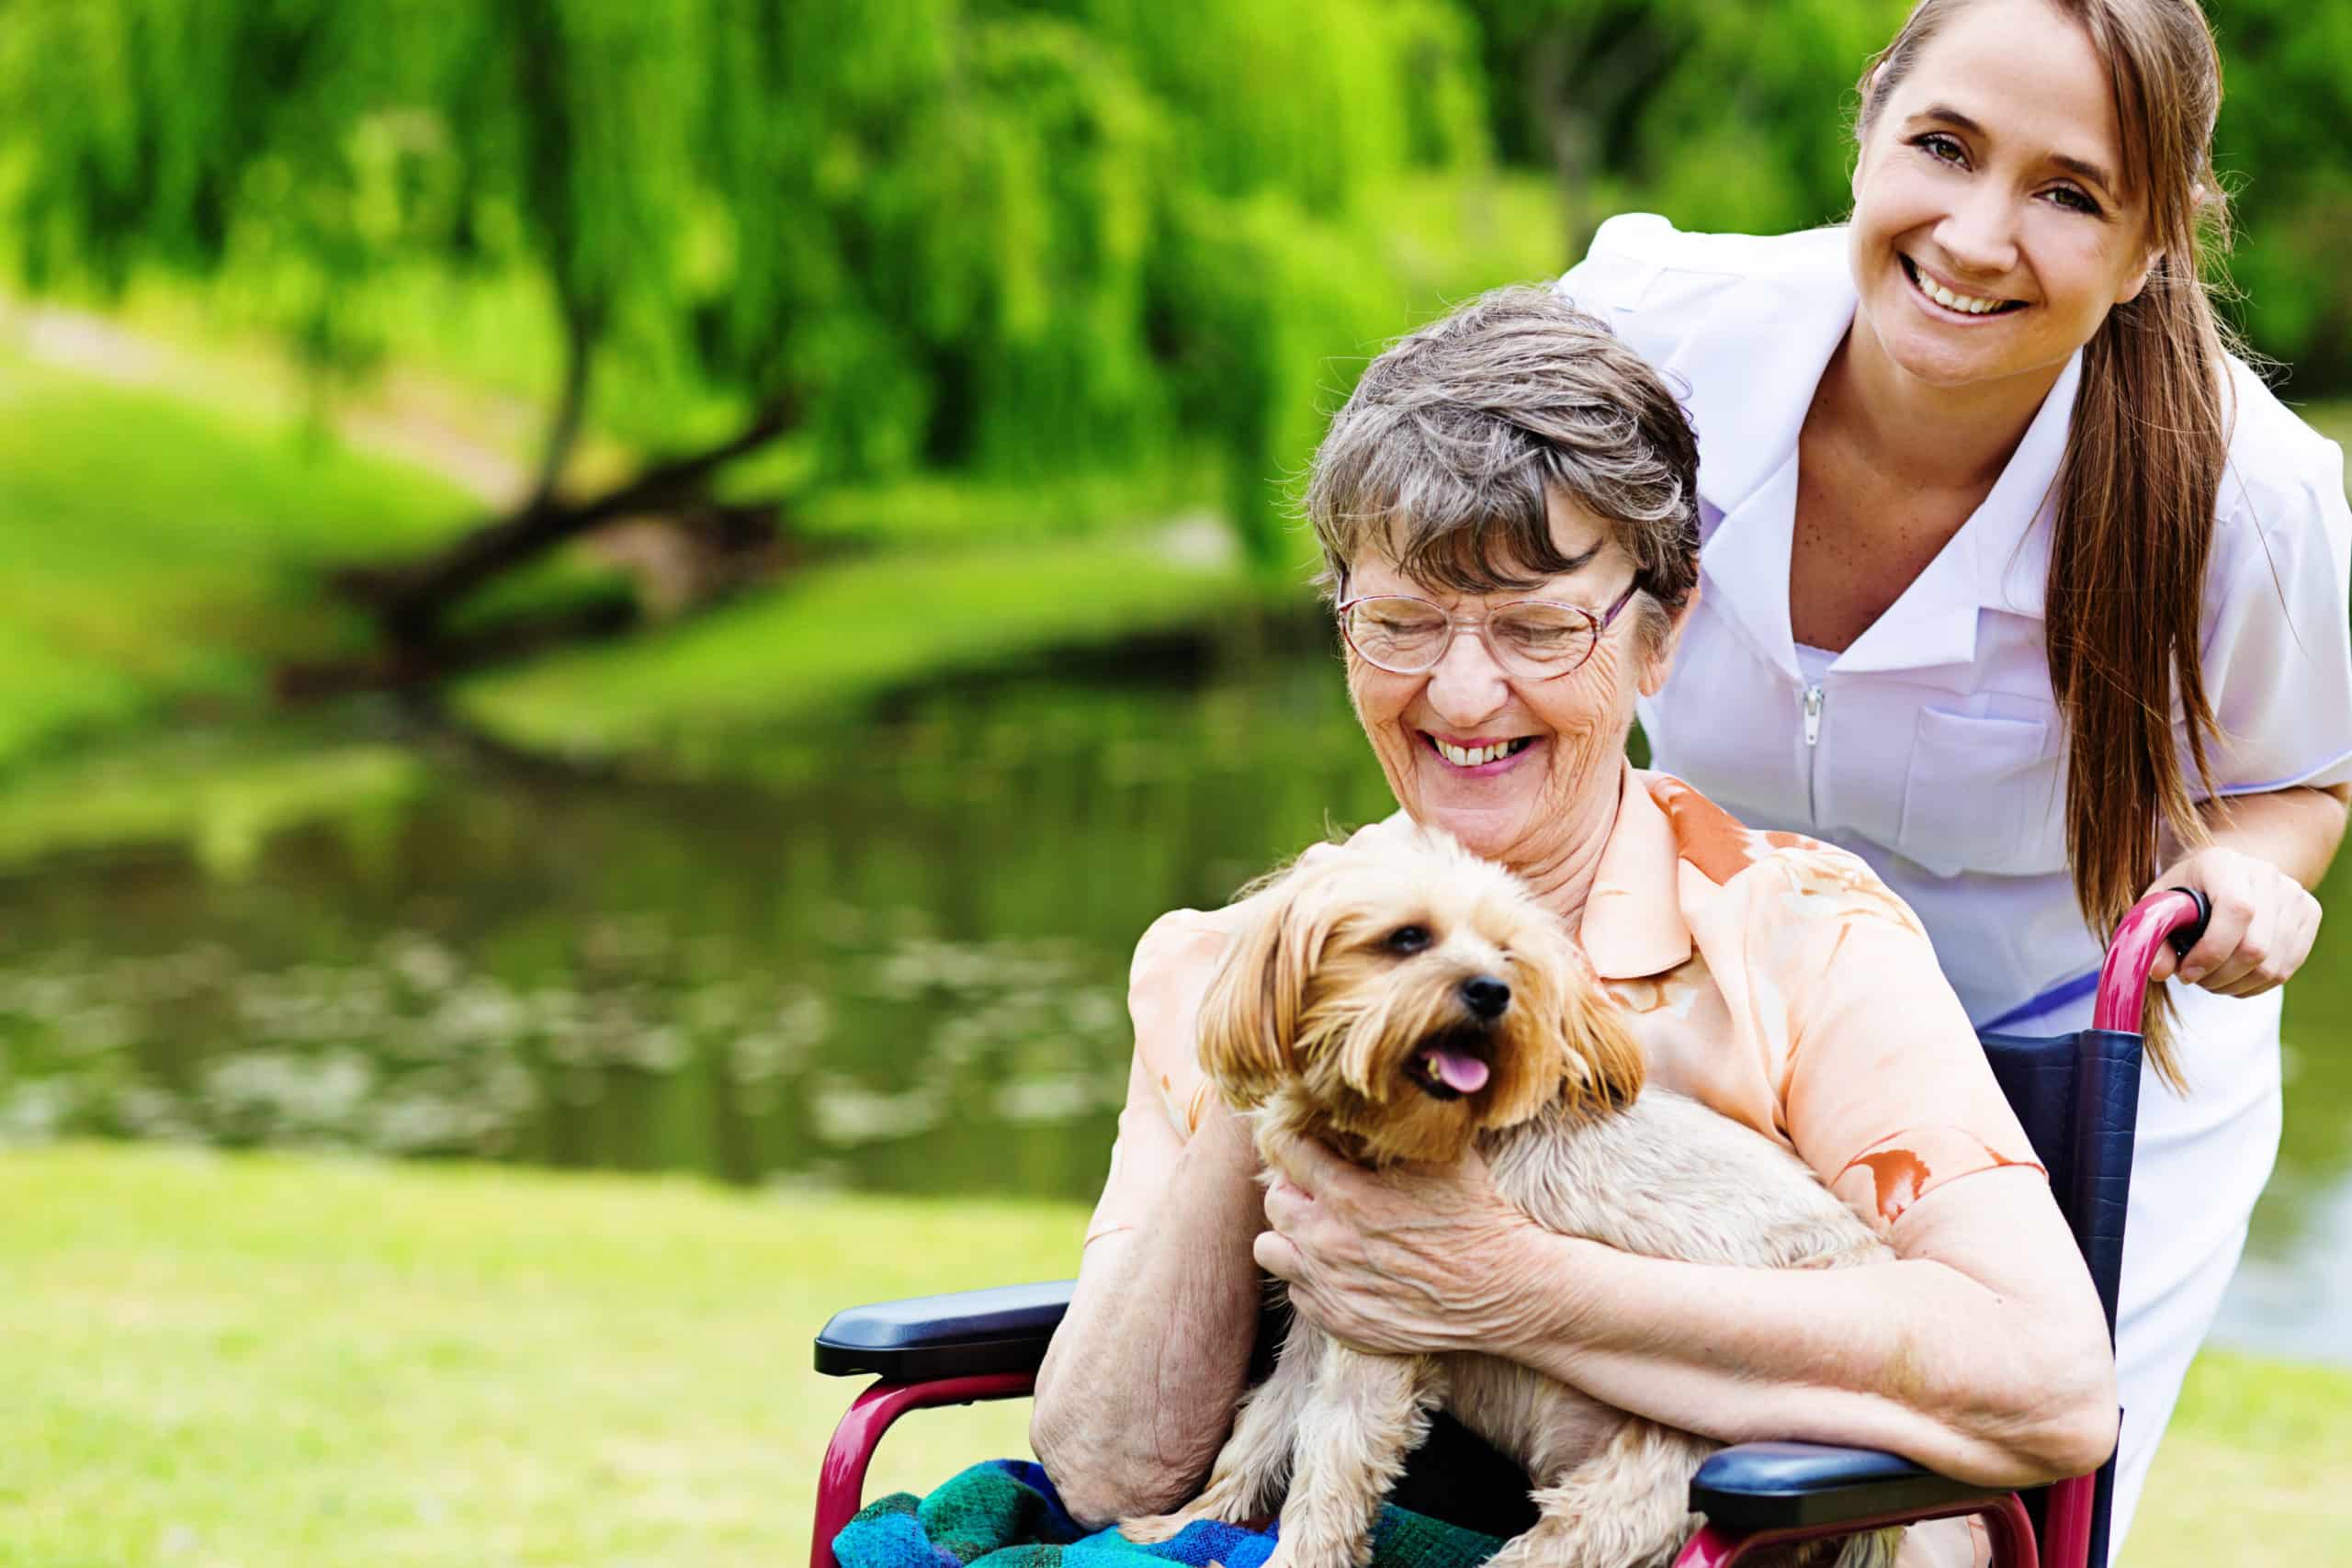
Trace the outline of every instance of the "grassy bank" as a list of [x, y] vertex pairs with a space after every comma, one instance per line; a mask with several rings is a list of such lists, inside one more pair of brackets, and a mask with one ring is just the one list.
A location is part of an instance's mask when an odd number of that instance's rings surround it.
[[468, 499], [425, 474], [301, 439], [297, 426], [264, 427], [159, 393], [125, 389], [30, 361], [0, 346], [0, 767], [62, 741], [153, 722], [174, 712], [255, 700], [273, 660], [354, 646], [361, 629], [315, 592], [315, 573], [324, 563], [415, 549], [469, 514]]
[[642, 641], [583, 649], [463, 683], [454, 695], [458, 711], [482, 728], [521, 747], [577, 756], [658, 753], [690, 765], [741, 734], [835, 710], [888, 687], [984, 669], [1046, 646], [1108, 641], [1197, 624], [1228, 610], [1250, 588], [1230, 567], [1192, 564], [1155, 537], [1118, 536], [898, 551], [815, 571]]
[[[259, 711], [273, 664], [359, 649], [368, 631], [321, 591], [322, 573], [336, 564], [420, 552], [481, 515], [481, 502], [421, 469], [359, 455], [264, 406], [198, 407], [174, 391], [118, 386], [0, 347], [0, 773], [185, 719]], [[807, 571], [708, 615], [626, 641], [473, 679], [456, 694], [461, 712], [514, 744], [582, 756], [693, 749], [853, 703], [890, 684], [989, 664], [1041, 648], [1182, 626], [1226, 611], [1246, 588], [1212, 519], [1179, 530], [1075, 531], [1033, 515], [1018, 528], [966, 497], [970, 525], [960, 537], [894, 526], [898, 547]], [[910, 491], [899, 503], [953, 515], [955, 500]], [[553, 573], [576, 580], [593, 570], [576, 562]]]
[[[9, 1280], [9, 1332], [0, 1338], [0, 1384], [9, 1389], [11, 1442], [0, 1446], [0, 1563], [96, 1568], [168, 1560], [196, 1568], [459, 1563], [788, 1564], [805, 1556], [812, 1480], [824, 1438], [852, 1387], [808, 1371], [809, 1334], [844, 1303], [1069, 1272], [1081, 1215], [1063, 1207], [922, 1205], [809, 1194], [719, 1192], [690, 1183], [69, 1146], [0, 1159], [0, 1277]], [[2211, 1355], [2199, 1366], [2126, 1561], [2129, 1568], [2220, 1568], [2337, 1560], [2352, 1549], [2339, 1498], [2352, 1469], [2352, 1375]], [[910, 1416], [885, 1446], [874, 1486], [920, 1489], [975, 1456], [1021, 1451], [1025, 1407], [1014, 1404]]]

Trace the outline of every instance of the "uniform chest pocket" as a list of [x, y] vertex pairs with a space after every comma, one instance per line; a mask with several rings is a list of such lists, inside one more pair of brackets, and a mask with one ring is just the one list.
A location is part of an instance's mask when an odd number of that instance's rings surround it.
[[1905, 856], [1939, 876], [1975, 872], [2007, 874], [2036, 874], [2064, 871], [2063, 748], [2052, 718], [1976, 716], [1924, 708], [1918, 711], [1905, 782], [1897, 848]]

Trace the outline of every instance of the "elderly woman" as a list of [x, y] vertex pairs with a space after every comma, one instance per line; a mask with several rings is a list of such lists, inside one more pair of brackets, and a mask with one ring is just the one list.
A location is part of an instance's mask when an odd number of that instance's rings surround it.
[[[2048, 1188], [1916, 919], [1857, 859], [1792, 834], [1752, 834], [1678, 780], [1629, 769], [1623, 752], [1637, 698], [1660, 689], [1697, 585], [1696, 453], [1688, 422], [1654, 371], [1594, 321], [1545, 292], [1503, 290], [1395, 344], [1371, 366], [1318, 452], [1307, 498], [1340, 614], [1351, 702], [1404, 813], [1519, 873], [1571, 932], [1629, 1017], [1651, 1077], [1792, 1148], [1900, 1254], [1893, 1264], [1830, 1271], [1744, 1271], [1638, 1256], [1538, 1228], [1497, 1196], [1481, 1160], [1373, 1174], [1313, 1144], [1283, 1145], [1264, 1187], [1247, 1127], [1210, 1092], [1194, 1060], [1193, 1016], [1237, 913], [1173, 911], [1145, 933], [1132, 966], [1135, 1064], [1110, 1175], [1089, 1232], [1075, 1299], [1039, 1377], [1032, 1441], [1075, 1516], [1097, 1521], [1173, 1507], [1193, 1494], [1227, 1433], [1250, 1366], [1264, 1270], [1285, 1282], [1293, 1308], [1344, 1342], [1396, 1354], [1474, 1349], [1509, 1358], [1630, 1412], [1728, 1441], [1784, 1437], [1889, 1449], [1957, 1477], [2012, 1487], [2092, 1469], [2110, 1451], [2117, 1429], [2113, 1367], [2100, 1309]], [[1965, 1560], [1965, 1528], [1915, 1529], [1904, 1560]]]

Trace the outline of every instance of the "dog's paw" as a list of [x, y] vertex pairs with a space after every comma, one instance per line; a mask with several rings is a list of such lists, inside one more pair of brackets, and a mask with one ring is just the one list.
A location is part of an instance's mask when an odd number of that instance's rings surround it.
[[1121, 1520], [1118, 1527], [1122, 1536], [1130, 1542], [1140, 1545], [1153, 1545], [1162, 1543], [1176, 1537], [1196, 1516], [1186, 1510], [1154, 1516], [1141, 1516]]

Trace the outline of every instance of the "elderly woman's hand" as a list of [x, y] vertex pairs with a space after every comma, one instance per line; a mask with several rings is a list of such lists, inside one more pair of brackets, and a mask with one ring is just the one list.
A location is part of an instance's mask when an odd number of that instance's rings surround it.
[[1408, 1354], [1468, 1348], [1498, 1352], [1534, 1327], [1540, 1270], [1528, 1241], [1544, 1234], [1496, 1191], [1487, 1164], [1474, 1148], [1453, 1166], [1400, 1166], [1375, 1172], [1343, 1161], [1317, 1141], [1276, 1135], [1269, 1145], [1268, 1229], [1256, 1239], [1258, 1265], [1287, 1283], [1294, 1308], [1308, 1321], [1343, 1342], [1377, 1353]]

